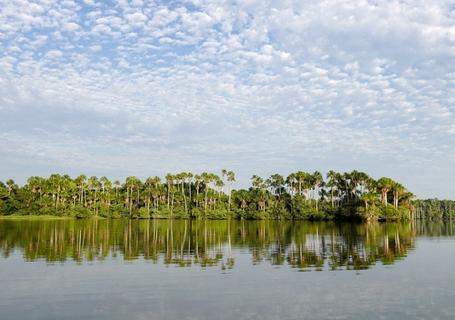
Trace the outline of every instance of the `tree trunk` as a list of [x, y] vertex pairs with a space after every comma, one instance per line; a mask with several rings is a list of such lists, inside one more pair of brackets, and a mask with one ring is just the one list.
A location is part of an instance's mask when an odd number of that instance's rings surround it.
[[172, 219], [173, 213], [174, 199], [174, 193], [172, 193], [171, 207], [170, 212], [170, 216]]
[[204, 210], [205, 215], [207, 211], [207, 198], [208, 190], [208, 186], [206, 183], [205, 188], [205, 199]]
[[228, 212], [230, 212], [231, 202], [231, 191], [229, 191], [228, 202]]
[[130, 186], [129, 202], [129, 214], [131, 218], [132, 215], [132, 202], [133, 192], [133, 188], [131, 187]]
[[170, 183], [168, 183], [167, 198], [167, 206], [169, 210], [170, 202]]

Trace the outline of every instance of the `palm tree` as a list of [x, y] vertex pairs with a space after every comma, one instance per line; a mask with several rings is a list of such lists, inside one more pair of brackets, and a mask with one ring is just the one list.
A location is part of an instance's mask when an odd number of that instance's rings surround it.
[[155, 188], [155, 179], [151, 177], [150, 177], [145, 180], [144, 185], [146, 193], [146, 198], [147, 210], [149, 217], [150, 215], [150, 206], [153, 192]]
[[173, 184], [174, 176], [172, 174], [168, 173], [165, 178], [166, 179], [167, 189], [167, 206], [169, 210], [170, 208], [170, 195], [171, 187]]
[[316, 190], [316, 194], [315, 198], [316, 202], [316, 211], [320, 210], [319, 209], [318, 205], [319, 201], [319, 189], [324, 181], [323, 180], [322, 174], [318, 171], [315, 171], [312, 175], [312, 179], [311, 179], [313, 184], [312, 187]]
[[130, 176], [126, 178], [126, 183], [125, 183], [127, 191], [127, 195], [126, 198], [128, 205], [129, 211], [129, 215], [132, 216], [133, 198], [133, 190], [136, 189], [139, 191], [140, 180], [136, 177], [134, 176]]
[[190, 205], [191, 207], [192, 199], [192, 188], [193, 174], [191, 172], [187, 172], [186, 175], [186, 182], [188, 183], [188, 187], [189, 199]]
[[236, 181], [235, 177], [235, 173], [233, 171], [229, 171], [225, 169], [222, 170], [222, 174], [223, 178], [225, 175], [227, 179], [228, 184], [229, 182], [228, 195], [228, 212], [230, 212], [231, 206], [231, 200], [232, 186], [235, 181]]
[[51, 186], [52, 190], [52, 196], [54, 203], [55, 209], [57, 209], [59, 202], [60, 195], [62, 182], [62, 177], [58, 174], [52, 174], [49, 178], [49, 182]]
[[181, 184], [181, 188], [180, 190], [184, 201], [185, 213], [186, 214], [188, 214], [188, 209], [186, 197], [185, 192], [185, 182], [187, 177], [187, 173], [186, 172], [182, 172], [182, 173], [176, 175], [175, 177], [177, 181], [177, 182]]
[[272, 174], [268, 180], [267, 178], [267, 183], [271, 189], [271, 190], [275, 195], [280, 196], [283, 192], [285, 182], [284, 177], [279, 174]]
[[264, 187], [264, 180], [260, 177], [256, 175], [251, 176], [252, 184], [253, 189], [261, 189], [261, 191]]
[[386, 205], [387, 207], [388, 204], [388, 200], [387, 196], [389, 191], [392, 189], [394, 182], [393, 180], [387, 177], [383, 177], [378, 180], [378, 188], [381, 194], [381, 199], [385, 206]]
[[[204, 217], [211, 210], [223, 207], [229, 213], [233, 211], [238, 212], [240, 217], [246, 217], [242, 212], [250, 209], [248, 216], [254, 217], [260, 211], [267, 211], [267, 207], [275, 209], [269, 212], [277, 218], [290, 217], [301, 213], [303, 218], [308, 206], [305, 204], [315, 202], [315, 210], [319, 211], [324, 208], [321, 204], [331, 204], [332, 208], [338, 206], [348, 209], [365, 206], [359, 213], [362, 217], [364, 212], [378, 214], [385, 213], [385, 206], [392, 202], [395, 209], [408, 209], [412, 213], [414, 209], [411, 194], [400, 184], [387, 177], [383, 177], [377, 181], [360, 171], [337, 173], [331, 170], [327, 173], [327, 184], [318, 170], [311, 174], [301, 171], [289, 174], [286, 178], [278, 174], [272, 174], [266, 181], [257, 175], [251, 177], [251, 189], [235, 191], [232, 186], [235, 181], [235, 174], [223, 168], [221, 176], [206, 172], [196, 175], [186, 172], [175, 174], [168, 174], [164, 183], [157, 177], [148, 177], [144, 184], [135, 176], [127, 177], [123, 185], [118, 181], [112, 183], [104, 176], [99, 179], [94, 176], [88, 179], [84, 174], [72, 179], [67, 175], [53, 174], [48, 178], [30, 177], [22, 188], [18, 186], [10, 179], [6, 184], [0, 183], [0, 207], [8, 213], [20, 210], [28, 211], [54, 208], [58, 214], [65, 214], [67, 209], [76, 207], [78, 203], [98, 215], [100, 209], [109, 214], [115, 188], [115, 210], [127, 210], [131, 218], [136, 210], [146, 208], [150, 216], [152, 207], [159, 212], [167, 197], [168, 217], [172, 218], [175, 209], [184, 210], [188, 217], [194, 205], [198, 208], [204, 207]], [[439, 211], [448, 209], [447, 205], [437, 202], [433, 206], [440, 206]], [[338, 214], [338, 211], [326, 210], [326, 214]], [[405, 216], [405, 210], [400, 210], [395, 212]], [[372, 208], [376, 203], [381, 205], [373, 210]]]
[[79, 175], [75, 180], [76, 183], [79, 187], [79, 201], [80, 205], [83, 205], [84, 201], [84, 191], [86, 180], [87, 179], [85, 175]]
[[336, 180], [336, 172], [332, 170], [329, 170], [327, 174], [327, 178], [328, 180], [327, 185], [330, 189], [330, 197], [332, 209], [334, 206], [334, 190], [337, 185]]
[[199, 206], [199, 193], [200, 187], [202, 180], [202, 176], [200, 175], [195, 175], [194, 178], [195, 182], [196, 196], [196, 208], [200, 207]]
[[110, 205], [110, 200], [109, 196], [111, 187], [112, 186], [111, 183], [107, 177], [103, 176], [102, 176], [99, 181], [101, 185], [102, 198], [103, 204], [107, 205], [108, 208]]
[[258, 197], [257, 202], [259, 208], [257, 209], [264, 211], [266, 210], [266, 200], [265, 193], [266, 185], [263, 179], [257, 175], [253, 175], [251, 178], [252, 182], [253, 190]]
[[296, 174], [294, 173], [292, 173], [288, 175], [286, 179], [286, 184], [288, 187], [289, 192], [292, 198], [293, 195], [294, 196], [295, 193], [294, 186], [296, 183], [297, 179], [296, 178]]
[[118, 205], [118, 190], [120, 189], [121, 185], [120, 181], [119, 180], [115, 180], [113, 184], [114, 186], [115, 192], [115, 196], [116, 202]]
[[18, 187], [14, 181], [15, 180], [10, 179], [6, 181], [7, 191], [8, 189], [8, 195], [11, 196], [11, 194], [14, 190], [18, 189]]
[[392, 186], [393, 198], [394, 205], [395, 209], [398, 209], [399, 199], [400, 199], [400, 195], [406, 191], [406, 190], [401, 184], [397, 182], [393, 182]]
[[37, 176], [32, 176], [27, 180], [27, 184], [30, 189], [30, 191], [34, 194], [38, 193], [39, 200], [39, 204], [41, 204], [42, 195], [45, 185], [45, 179], [42, 178]]
[[305, 187], [305, 183], [308, 179], [308, 175], [307, 173], [302, 171], [299, 171], [295, 173], [295, 175], [298, 185], [298, 193], [301, 197], [303, 189]]
[[89, 190], [93, 191], [94, 195], [93, 193], [92, 207], [94, 210], [95, 215], [97, 215], [98, 211], [97, 210], [97, 201], [98, 201], [97, 197], [97, 193], [100, 188], [101, 184], [96, 176], [91, 176], [88, 180], [88, 182]]
[[376, 202], [377, 196], [375, 193], [371, 192], [367, 192], [367, 193], [362, 194], [361, 199], [364, 203], [365, 207], [365, 210], [369, 210], [368, 209], [370, 205], [374, 205], [375, 200]]
[[375, 193], [371, 192], [366, 192], [361, 195], [361, 199], [364, 203], [365, 207], [365, 217], [369, 220], [375, 217], [371, 214], [373, 213], [369, 211], [369, 207], [372, 206], [374, 206], [374, 204], [377, 198], [377, 196]]
[[213, 180], [213, 175], [209, 173], [205, 172], [204, 171], [201, 175], [202, 181], [204, 185], [205, 190], [204, 203], [204, 214], [208, 213], [207, 212], [208, 196], [209, 185]]

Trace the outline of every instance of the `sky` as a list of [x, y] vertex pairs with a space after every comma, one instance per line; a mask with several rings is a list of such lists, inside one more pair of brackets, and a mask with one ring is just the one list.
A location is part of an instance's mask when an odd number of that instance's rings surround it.
[[419, 197], [455, 198], [455, 2], [422, 0], [317, 1], [297, 0], [194, 1], [0, 0], [0, 180], [11, 178], [23, 184], [30, 175], [46, 176], [52, 173], [85, 174], [120, 179], [132, 174], [141, 177], [184, 171], [219, 171], [224, 168], [236, 171], [239, 186], [248, 186], [251, 175], [287, 174], [294, 171], [362, 170], [374, 177], [389, 176], [401, 182]]

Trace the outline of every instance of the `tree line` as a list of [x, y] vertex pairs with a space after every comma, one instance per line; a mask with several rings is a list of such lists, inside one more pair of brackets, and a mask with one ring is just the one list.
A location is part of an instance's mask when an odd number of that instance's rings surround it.
[[419, 199], [412, 202], [415, 209], [415, 214], [416, 218], [431, 220], [451, 220], [455, 218], [455, 201], [451, 200], [427, 199], [423, 200]]
[[134, 176], [129, 176], [122, 183], [118, 180], [112, 181], [105, 177], [79, 175], [73, 179], [68, 175], [52, 174], [48, 178], [31, 176], [23, 186], [19, 186], [11, 179], [4, 183], [0, 181], [0, 215], [42, 215], [71, 216], [82, 218], [93, 216], [115, 218], [125, 217], [134, 218], [144, 218], [269, 219], [342, 219], [391, 220], [410, 219], [414, 218], [413, 195], [403, 185], [386, 176], [376, 180], [362, 172], [356, 171], [340, 173], [330, 170], [325, 177], [318, 171], [312, 173], [300, 171], [287, 175], [273, 174], [265, 179], [257, 175], [251, 176], [251, 188], [234, 190], [235, 173], [228, 170], [222, 170], [221, 174], [205, 172], [198, 174], [187, 172], [166, 175], [163, 179], [157, 176], [142, 180]]

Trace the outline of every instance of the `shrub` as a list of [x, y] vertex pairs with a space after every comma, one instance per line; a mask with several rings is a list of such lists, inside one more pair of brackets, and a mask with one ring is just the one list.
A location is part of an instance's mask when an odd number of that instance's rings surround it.
[[399, 220], [400, 218], [400, 213], [393, 205], [389, 204], [386, 205], [382, 204], [380, 205], [379, 206], [380, 210], [380, 214], [379, 219], [382, 220], [388, 221]]
[[125, 217], [129, 216], [129, 213], [127, 207], [126, 209], [123, 205], [117, 204], [119, 205], [114, 205], [111, 207], [111, 211], [110, 214], [111, 218], [118, 218]]
[[211, 210], [207, 212], [206, 217], [207, 219], [218, 220], [226, 219], [228, 216], [228, 212], [226, 209], [222, 208], [219, 209]]
[[38, 215], [56, 215], [55, 209], [50, 207], [43, 207], [38, 210]]
[[150, 214], [148, 209], [145, 207], [143, 207], [139, 209], [138, 213], [138, 217], [141, 219], [147, 219], [151, 218], [151, 214]]
[[192, 208], [191, 211], [191, 217], [196, 218], [196, 219], [203, 218], [204, 216], [204, 211], [200, 208]]
[[381, 215], [381, 211], [379, 207], [375, 206], [369, 206], [367, 210], [365, 207], [358, 207], [357, 212], [357, 213], [362, 220], [370, 221], [375, 220], [377, 220], [380, 215]]
[[91, 211], [88, 209], [81, 206], [77, 206], [75, 207], [70, 209], [70, 215], [75, 217], [78, 219], [83, 219], [92, 217], [93, 215], [92, 211]]
[[101, 206], [99, 209], [98, 213], [100, 217], [104, 217], [107, 218], [111, 216], [110, 213], [110, 212], [109, 208], [105, 206]]
[[18, 202], [7, 199], [8, 200], [2, 201], [4, 200], [0, 200], [0, 215], [10, 215], [14, 213], [18, 210]]
[[171, 215], [170, 209], [167, 208], [167, 206], [161, 206], [160, 208], [156, 208], [152, 209], [152, 213], [151, 214], [152, 218], [165, 219], [169, 218]]

